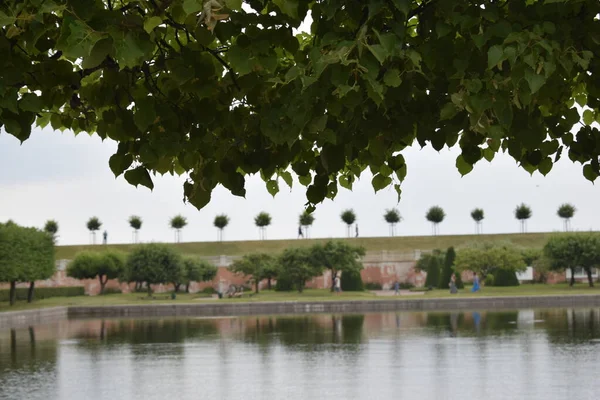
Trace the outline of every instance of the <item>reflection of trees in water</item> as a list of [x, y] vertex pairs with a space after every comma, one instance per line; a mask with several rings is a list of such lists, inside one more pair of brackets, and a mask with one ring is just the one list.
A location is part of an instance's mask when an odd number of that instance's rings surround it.
[[545, 328], [548, 338], [551, 343], [569, 344], [576, 344], [589, 341], [595, 339], [600, 339], [600, 309], [596, 309], [576, 308], [577, 309], [562, 309], [540, 310], [537, 313], [536, 318], [544, 321], [541, 325]]
[[0, 337], [0, 367], [10, 366], [10, 370], [5, 368], [0, 368], [0, 378], [6, 373], [10, 371], [17, 371], [25, 373], [36, 373], [43, 369], [47, 369], [56, 365], [57, 351], [57, 343], [53, 340], [44, 340], [40, 341], [36, 340], [36, 334], [34, 326], [27, 329], [12, 329]]
[[456, 311], [447, 313], [427, 313], [425, 326], [437, 334], [447, 332], [450, 336], [499, 335], [514, 334], [517, 329], [516, 323], [518, 315], [518, 311], [512, 311], [490, 312], [481, 311], [459, 312]]
[[[300, 350], [306, 350], [311, 351], [315, 345], [339, 344], [357, 345], [363, 342], [363, 335], [364, 315], [330, 314], [332, 315], [318, 315], [272, 317], [245, 318], [245, 325], [238, 335], [238, 339], [248, 343], [258, 344], [261, 348], [266, 348], [276, 344], [280, 344]], [[345, 350], [349, 348], [344, 345]]]

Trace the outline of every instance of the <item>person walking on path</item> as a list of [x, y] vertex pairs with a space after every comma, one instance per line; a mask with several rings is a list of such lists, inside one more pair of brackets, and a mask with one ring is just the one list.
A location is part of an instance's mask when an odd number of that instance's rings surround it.
[[394, 284], [394, 287], [395, 295], [398, 295], [399, 293], [399, 283], [397, 280]]
[[480, 287], [479, 278], [477, 275], [477, 273], [474, 273], [473, 283], [472, 292], [474, 293], [480, 291]]
[[451, 277], [449, 284], [451, 294], [456, 294], [457, 292], [456, 279], [455, 274], [452, 274]]
[[338, 275], [336, 273], [334, 280], [334, 290], [336, 295], [339, 295], [341, 292], [341, 281]]
[[299, 226], [298, 229], [298, 238], [304, 238], [303, 231], [301, 226]]

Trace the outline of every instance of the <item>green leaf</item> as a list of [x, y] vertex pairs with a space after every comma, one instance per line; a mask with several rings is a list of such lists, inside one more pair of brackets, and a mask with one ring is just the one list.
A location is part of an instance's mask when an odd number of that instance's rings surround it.
[[546, 176], [551, 170], [553, 166], [553, 165], [552, 161], [550, 157], [545, 157], [538, 165], [538, 170], [542, 175]]
[[273, 196], [275, 196], [279, 191], [279, 186], [278, 181], [274, 180], [269, 180], [266, 184], [267, 189], [269, 193]]
[[452, 119], [458, 112], [458, 110], [454, 103], [450, 102], [446, 104], [445, 104], [440, 111], [440, 120], [445, 120]]
[[402, 81], [399, 70], [394, 68], [395, 69], [390, 69], [386, 71], [383, 78], [384, 82], [387, 86], [393, 87], [397, 87], [401, 85]]
[[396, 8], [400, 11], [407, 17], [410, 11], [411, 0], [392, 0], [392, 1]]
[[234, 45], [229, 49], [227, 53], [227, 57], [234, 71], [241, 76], [248, 74], [252, 71], [252, 65], [249, 52], [243, 49], [236, 45]]
[[322, 186], [310, 185], [307, 190], [306, 194], [307, 198], [310, 203], [315, 204], [322, 202], [325, 198], [327, 194], [327, 188], [326, 186]]
[[202, 0], [184, 0], [183, 3], [183, 10], [186, 14], [187, 15], [201, 11], [203, 9], [203, 5], [204, 1]]
[[141, 166], [131, 170], [126, 171], [124, 177], [130, 184], [135, 186], [142, 185], [149, 188], [151, 190], [155, 187], [150, 176], [146, 168]]
[[376, 193], [380, 190], [385, 188], [388, 186], [392, 183], [392, 179], [389, 177], [379, 174], [378, 174], [373, 177], [372, 181], [372, 185]]
[[298, 7], [299, 3], [298, 0], [273, 0], [273, 3], [278, 6], [281, 11], [291, 17], [295, 19], [298, 19]]
[[242, 6], [242, 0], [225, 0], [225, 4], [230, 10], [234, 10], [238, 11], [241, 10]]
[[464, 159], [462, 155], [459, 155], [456, 160], [456, 166], [462, 177], [472, 171], [473, 167], [473, 165], [469, 163]]
[[502, 46], [498, 45], [493, 45], [488, 51], [488, 69], [491, 69], [495, 67], [504, 57], [504, 52]]
[[585, 178], [592, 182], [596, 181], [595, 180], [598, 176], [598, 174], [590, 164], [586, 164], [583, 168], [583, 174]]
[[290, 172], [286, 171], [283, 171], [279, 173], [279, 175], [285, 182], [291, 189], [293, 185], [293, 178]]
[[145, 97], [136, 101], [136, 111], [134, 115], [134, 122], [138, 128], [141, 132], [145, 132], [149, 126], [153, 124], [156, 118], [156, 112], [153, 98], [149, 97]]
[[24, 111], [27, 111], [35, 113], [39, 113], [43, 107], [41, 98], [36, 95], [32, 93], [25, 93], [22, 97], [18, 103], [19, 108]]
[[116, 178], [123, 173], [126, 169], [130, 167], [133, 161], [133, 158], [131, 154], [124, 154], [116, 153], [110, 157], [109, 162], [109, 166]]
[[367, 47], [375, 57], [380, 63], [381, 64], [383, 64], [388, 56], [387, 52], [383, 46], [378, 44], [374, 44], [372, 45], [367, 45]]
[[144, 30], [148, 33], [152, 32], [157, 26], [161, 25], [163, 21], [161, 17], [156, 16], [154, 16], [144, 21]]
[[215, 36], [207, 28], [202, 25], [200, 25], [196, 28], [195, 32], [195, 36], [198, 43], [204, 46], [208, 46], [209, 45], [215, 40]]
[[7, 16], [6, 14], [1, 11], [0, 12], [0, 27], [5, 27], [14, 24], [16, 20], [16, 18], [11, 16]]
[[143, 46], [142, 39], [138, 38], [133, 32], [129, 32], [120, 40], [113, 39], [115, 44], [117, 60], [121, 69], [128, 67], [131, 68], [135, 67], [145, 55], [142, 46]]
[[575, 97], [575, 100], [579, 106], [584, 107], [587, 103], [587, 96], [584, 94], [580, 94]]
[[527, 69], [525, 72], [525, 78], [529, 85], [532, 94], [536, 93], [545, 83], [546, 82], [546, 78], [542, 75], [536, 74], [533, 70]]
[[584, 110], [583, 115], [583, 120], [585, 124], [589, 126], [590, 125], [595, 122], [595, 117], [594, 112], [588, 109], [589, 110]]
[[346, 189], [351, 190], [352, 190], [352, 182], [350, 177], [346, 175], [341, 175], [338, 179], [340, 186], [341, 186]]
[[82, 64], [83, 68], [94, 68], [101, 64], [106, 58], [113, 50], [113, 42], [112, 38], [106, 38], [97, 42], [92, 49], [89, 56], [85, 57]]

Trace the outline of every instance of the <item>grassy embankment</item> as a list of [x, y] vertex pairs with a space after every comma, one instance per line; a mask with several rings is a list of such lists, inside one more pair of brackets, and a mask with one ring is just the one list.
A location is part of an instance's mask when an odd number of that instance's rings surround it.
[[393, 296], [378, 296], [370, 292], [346, 292], [336, 296], [326, 289], [307, 289], [303, 293], [289, 292], [264, 291], [257, 295], [240, 299], [215, 299], [203, 297], [198, 294], [177, 294], [177, 300], [171, 300], [169, 293], [155, 294], [155, 300], [147, 300], [144, 293], [114, 294], [99, 296], [60, 297], [39, 300], [31, 304], [24, 302], [19, 302], [11, 308], [7, 303], [0, 303], [0, 311], [13, 311], [60, 306], [99, 306], [140, 304], [173, 304], [217, 302], [223, 303], [230, 302], [258, 302], [281, 301], [321, 301], [344, 300], [390, 300], [394, 299], [400, 301], [411, 299], [456, 297], [469, 298], [488, 296], [519, 296], [562, 295], [600, 294], [600, 287], [589, 288], [586, 284], [577, 284], [572, 288], [565, 284], [548, 285], [536, 284], [526, 284], [516, 287], [493, 287], [485, 288], [479, 293], [471, 293], [467, 287], [456, 295], [450, 295], [447, 290], [435, 290], [427, 292], [407, 295]]
[[[408, 252], [418, 250], [445, 249], [451, 246], [459, 247], [475, 241], [508, 241], [518, 246], [525, 247], [543, 247], [549, 237], [559, 233], [545, 232], [541, 233], [511, 234], [465, 235], [417, 236], [379, 237], [340, 239], [356, 245], [362, 246], [369, 252], [385, 251]], [[214, 256], [224, 255], [233, 256], [259, 252], [278, 253], [289, 247], [311, 246], [316, 243], [323, 242], [331, 239], [308, 239], [304, 240], [280, 240], [246, 241], [204, 242], [175, 243], [169, 244], [185, 255]], [[117, 244], [119, 245], [95, 246], [86, 245], [64, 246], [58, 246], [56, 259], [72, 259], [78, 251], [93, 249], [109, 249], [127, 252], [136, 245], [128, 244]]]

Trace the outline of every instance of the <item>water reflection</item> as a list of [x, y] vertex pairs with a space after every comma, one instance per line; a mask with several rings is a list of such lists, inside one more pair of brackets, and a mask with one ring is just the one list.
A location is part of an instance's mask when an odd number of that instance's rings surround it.
[[[367, 398], [373, 395], [429, 399], [462, 397], [499, 399], [508, 396], [559, 399], [568, 390], [569, 373], [579, 382], [594, 382], [597, 365], [595, 353], [600, 345], [600, 309], [549, 309], [488, 312], [334, 314], [201, 319], [197, 318], [74, 320], [16, 330], [0, 330], [0, 399], [129, 399], [133, 398], [162, 399], [175, 391], [183, 397], [197, 397], [200, 382], [204, 398], [248, 397], [253, 398]], [[586, 383], [570, 389], [570, 397], [590, 398], [591, 384]], [[465, 392], [463, 384], [466, 376], [472, 388]], [[514, 386], [500, 384], [509, 379]], [[557, 373], [565, 379], [557, 381]]]

